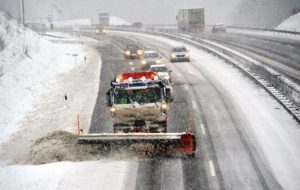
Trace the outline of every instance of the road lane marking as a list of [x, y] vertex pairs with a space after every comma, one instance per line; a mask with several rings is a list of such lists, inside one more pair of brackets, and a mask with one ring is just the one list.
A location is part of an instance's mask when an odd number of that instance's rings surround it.
[[203, 124], [201, 123], [200, 125], [203, 136], [204, 135], [206, 134], [205, 129]]
[[187, 91], [189, 89], [188, 85], [185, 84], [184, 86]]
[[209, 159], [209, 164], [211, 176], [213, 176], [213, 178], [216, 174], [215, 175], [215, 170], [213, 162], [210, 160]]
[[195, 101], [192, 101], [192, 107], [195, 109], [197, 109], [197, 105]]
[[194, 75], [195, 75], [195, 72], [190, 70], [188, 70], [188, 73]]
[[184, 76], [179, 73], [175, 72], [174, 73], [177, 77], [178, 78], [182, 78]]

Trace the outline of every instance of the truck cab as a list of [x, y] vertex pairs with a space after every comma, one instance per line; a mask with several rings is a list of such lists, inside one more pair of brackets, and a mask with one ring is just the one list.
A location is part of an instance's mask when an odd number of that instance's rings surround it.
[[108, 105], [112, 108], [110, 109], [113, 122], [114, 132], [167, 132], [167, 118], [168, 104], [170, 101], [170, 92], [154, 72], [137, 72], [135, 73], [121, 73], [112, 83], [112, 88], [107, 93], [107, 97]]

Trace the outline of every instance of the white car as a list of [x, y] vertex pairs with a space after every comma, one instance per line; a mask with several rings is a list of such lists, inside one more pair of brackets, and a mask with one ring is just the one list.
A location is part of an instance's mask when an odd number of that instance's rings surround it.
[[161, 80], [166, 79], [171, 81], [171, 70], [169, 70], [167, 66], [164, 64], [160, 64], [158, 65], [151, 65], [149, 70], [156, 73]]
[[145, 51], [143, 57], [143, 59], [141, 61], [141, 68], [144, 69], [149, 69], [149, 68], [151, 65], [160, 64], [162, 63], [162, 57], [155, 51], [151, 50], [149, 51]]
[[172, 48], [170, 55], [170, 60], [171, 62], [182, 61], [188, 61], [189, 63], [190, 59], [190, 53], [186, 48], [185, 46], [180, 46]]

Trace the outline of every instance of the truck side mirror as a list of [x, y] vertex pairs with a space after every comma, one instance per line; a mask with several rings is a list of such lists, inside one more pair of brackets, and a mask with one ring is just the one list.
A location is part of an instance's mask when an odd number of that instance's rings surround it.
[[110, 90], [106, 92], [106, 94], [107, 106], [111, 107], [112, 106], [111, 97], [111, 88]]
[[171, 90], [166, 88], [166, 102], [173, 102], [173, 98], [171, 94]]

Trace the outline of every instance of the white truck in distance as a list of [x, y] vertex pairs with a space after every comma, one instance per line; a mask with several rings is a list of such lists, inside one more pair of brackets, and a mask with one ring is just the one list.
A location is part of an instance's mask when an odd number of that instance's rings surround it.
[[204, 8], [192, 8], [188, 9], [180, 9], [178, 10], [176, 20], [177, 18], [178, 31], [185, 32], [200, 32], [204, 31], [205, 25], [205, 21]]

